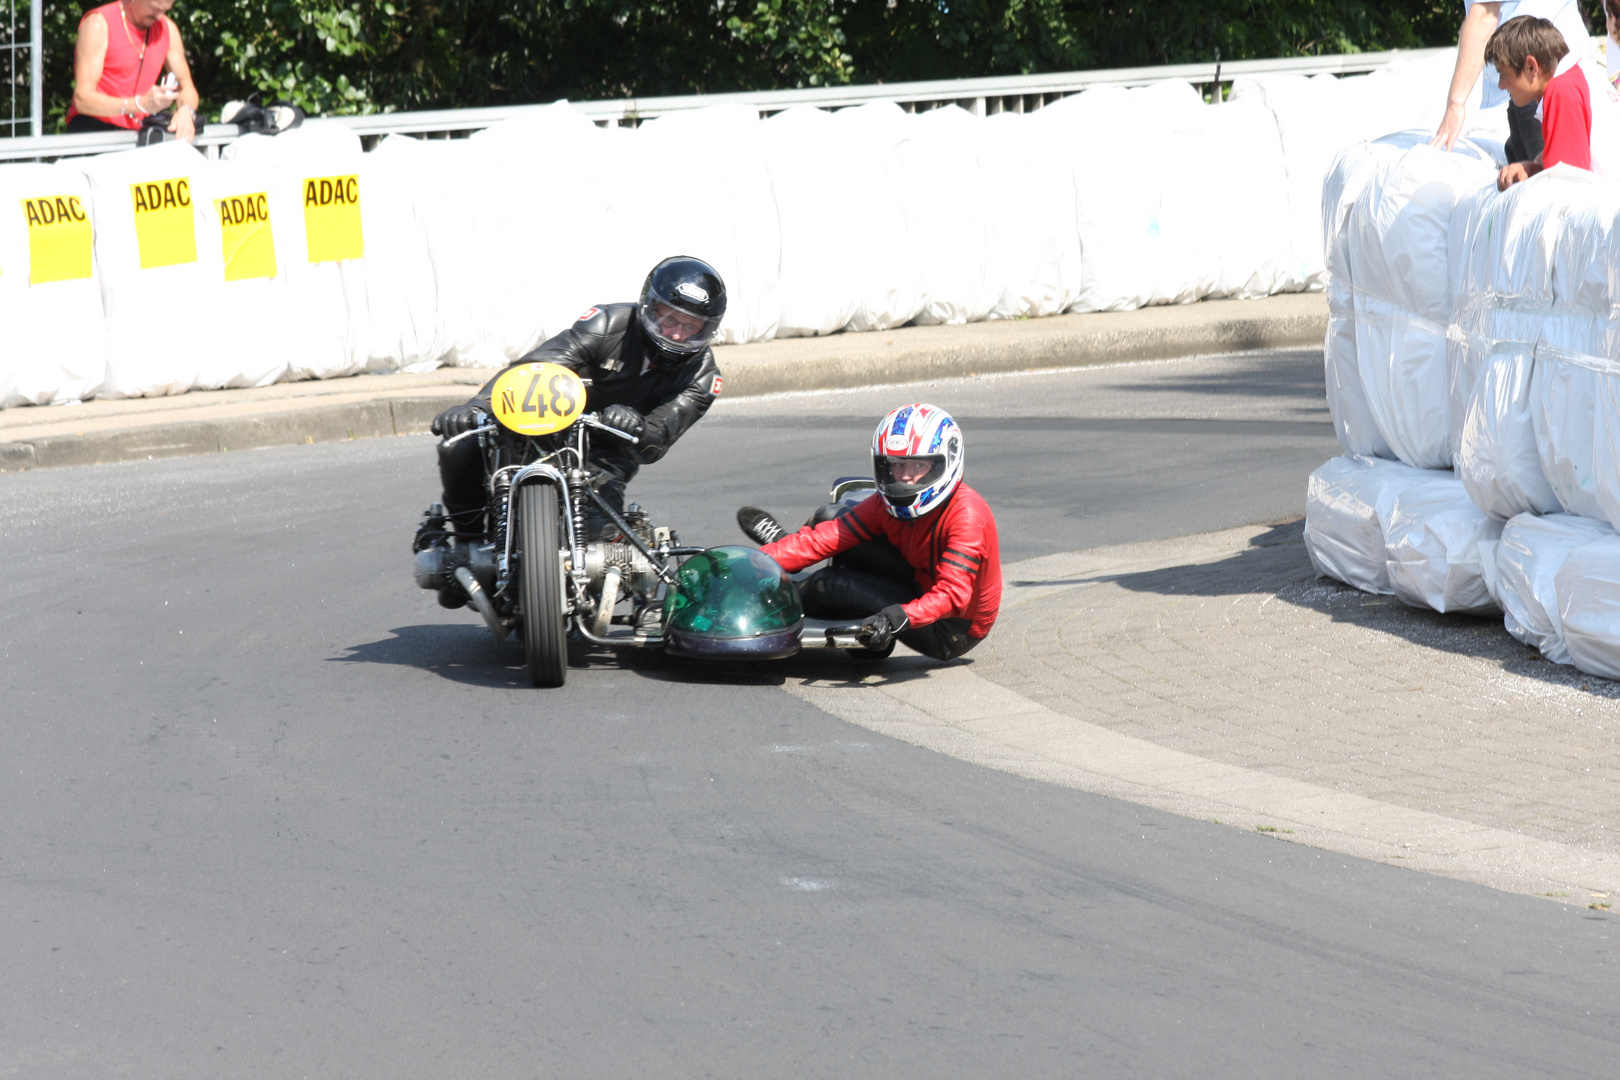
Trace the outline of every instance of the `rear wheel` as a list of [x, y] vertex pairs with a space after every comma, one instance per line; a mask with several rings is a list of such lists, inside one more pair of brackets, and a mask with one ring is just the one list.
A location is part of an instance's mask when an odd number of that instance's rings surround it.
[[562, 570], [559, 555], [559, 509], [557, 493], [547, 484], [531, 483], [521, 487], [518, 502], [521, 555], [521, 594], [523, 605], [525, 652], [533, 683], [536, 687], [559, 687], [564, 684], [567, 672], [567, 640], [563, 598]]

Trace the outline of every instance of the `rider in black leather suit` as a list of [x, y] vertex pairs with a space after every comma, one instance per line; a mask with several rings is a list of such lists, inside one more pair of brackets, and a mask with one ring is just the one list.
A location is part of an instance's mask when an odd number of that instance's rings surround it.
[[[625, 487], [642, 465], [659, 460], [678, 439], [704, 415], [721, 389], [722, 378], [709, 344], [726, 306], [724, 285], [712, 268], [696, 259], [679, 257], [665, 260], [649, 274], [640, 303], [619, 303], [590, 308], [571, 326], [516, 362], [551, 362], [574, 370], [587, 384], [587, 406], [606, 423], [640, 439], [634, 446], [605, 434], [593, 440], [588, 464], [609, 474], [596, 490], [622, 515]], [[464, 535], [482, 532], [486, 479], [484, 456], [474, 438], [438, 448], [444, 507], [455, 529]], [[431, 431], [448, 438], [477, 426], [479, 412], [489, 416], [493, 379], [466, 405], [454, 407], [435, 418]], [[606, 521], [592, 518], [593, 534], [606, 528]]]

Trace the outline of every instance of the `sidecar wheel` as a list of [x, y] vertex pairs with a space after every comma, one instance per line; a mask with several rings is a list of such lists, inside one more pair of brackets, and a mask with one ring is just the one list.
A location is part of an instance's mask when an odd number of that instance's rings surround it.
[[567, 672], [567, 637], [563, 598], [562, 570], [559, 555], [559, 507], [557, 494], [548, 484], [532, 483], [521, 488], [518, 503], [521, 550], [521, 592], [523, 607], [525, 652], [533, 684], [538, 687], [559, 687], [564, 684]]

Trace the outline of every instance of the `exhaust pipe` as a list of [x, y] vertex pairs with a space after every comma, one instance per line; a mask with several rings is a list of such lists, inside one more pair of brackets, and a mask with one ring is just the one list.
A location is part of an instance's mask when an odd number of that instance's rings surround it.
[[611, 626], [613, 611], [618, 601], [621, 578], [621, 571], [615, 566], [610, 566], [604, 573], [600, 590], [600, 596], [591, 632], [597, 637], [604, 638], [608, 635]]
[[475, 576], [469, 568], [462, 566], [455, 569], [454, 574], [455, 580], [462, 586], [474, 607], [484, 619], [497, 641], [504, 640], [509, 631], [496, 612], [494, 606]]

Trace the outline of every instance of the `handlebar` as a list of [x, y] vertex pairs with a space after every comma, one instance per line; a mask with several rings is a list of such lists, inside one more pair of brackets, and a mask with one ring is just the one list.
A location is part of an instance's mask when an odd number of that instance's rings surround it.
[[466, 438], [488, 432], [497, 430], [498, 425], [492, 424], [488, 424], [467, 431], [460, 434], [444, 440], [442, 445], [448, 447]]
[[580, 422], [591, 428], [609, 433], [627, 442], [632, 446], [639, 445], [641, 440], [637, 437], [610, 426], [600, 421], [595, 414], [582, 414], [579, 418]]
[[[641, 439], [603, 423], [593, 414], [583, 414], [577, 419], [585, 426], [611, 434], [633, 446], [640, 444]], [[499, 424], [487, 423], [444, 440], [442, 445], [447, 447], [469, 437], [498, 430]]]

